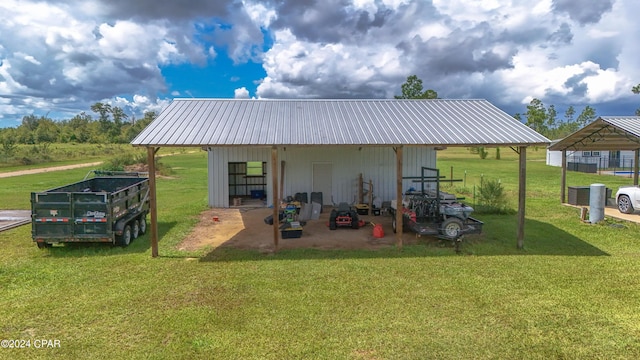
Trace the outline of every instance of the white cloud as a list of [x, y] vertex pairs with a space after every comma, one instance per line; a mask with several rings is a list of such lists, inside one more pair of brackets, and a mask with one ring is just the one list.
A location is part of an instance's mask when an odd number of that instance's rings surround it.
[[159, 114], [171, 101], [167, 99], [152, 99], [144, 95], [136, 94], [130, 99], [123, 97], [116, 97], [112, 99], [103, 99], [101, 102], [108, 104], [114, 107], [116, 106], [122, 109], [127, 113], [132, 114], [138, 118], [143, 117], [145, 112], [153, 111]]
[[249, 97], [249, 92], [245, 87], [241, 87], [234, 90], [234, 98], [239, 99], [248, 99]]
[[[287, 29], [276, 34], [277, 43], [265, 54], [263, 64], [268, 76], [258, 87], [257, 93], [261, 97], [330, 97], [351, 92], [357, 89], [364, 88], [364, 97], [377, 91], [377, 96], [391, 97], [395, 89], [382, 89], [371, 87], [371, 83], [387, 84], [392, 79], [405, 76], [401, 58], [402, 54], [396, 48], [383, 44], [372, 44], [368, 46], [357, 46], [341, 44], [322, 44], [305, 42], [294, 38]], [[305, 85], [302, 87], [296, 87], [297, 82]]]
[[244, 5], [246, 9], [247, 13], [253, 22], [264, 28], [268, 28], [271, 22], [277, 18], [277, 14], [275, 10], [267, 8], [264, 4], [258, 2], [254, 2], [244, 1]]
[[[0, 11], [3, 15], [3, 20], [0, 24], [0, 92], [14, 100], [2, 107], [4, 114], [26, 114], [35, 112], [69, 115], [84, 111], [93, 103], [102, 99], [123, 94], [146, 93], [154, 98], [157, 93], [167, 89], [159, 66], [189, 62], [203, 63], [207, 57], [216, 55], [212, 47], [206, 51], [201, 44], [191, 41], [192, 28], [178, 29], [168, 22], [161, 20], [157, 21], [137, 22], [130, 19], [110, 21], [100, 17], [104, 10], [94, 1], [83, 2], [77, 6], [68, 6], [64, 3], [53, 3], [7, 0], [0, 3]], [[132, 102], [132, 109], [141, 107]]]
[[604, 102], [612, 100], [621, 95], [621, 92], [630, 92], [630, 86], [619, 86], [625, 83], [625, 79], [616, 71], [612, 69], [598, 69], [596, 75], [588, 76], [582, 82], [587, 85], [588, 89], [587, 96], [588, 100], [593, 103]]

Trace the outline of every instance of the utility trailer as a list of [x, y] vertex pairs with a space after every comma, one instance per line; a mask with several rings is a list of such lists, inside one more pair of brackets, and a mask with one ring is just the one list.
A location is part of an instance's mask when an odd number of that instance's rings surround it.
[[[421, 183], [421, 191], [412, 190], [405, 193], [400, 208], [402, 212], [403, 228], [407, 228], [419, 235], [434, 235], [441, 239], [454, 241], [458, 252], [464, 234], [480, 234], [484, 223], [470, 216], [474, 209], [460, 201], [455, 195], [440, 191], [440, 180], [439, 169], [423, 167], [421, 177], [413, 181]], [[392, 229], [396, 233], [396, 214], [398, 207], [395, 200], [392, 200], [389, 212], [392, 217]], [[425, 189], [425, 183], [436, 183], [435, 190]], [[432, 172], [436, 175], [426, 175], [425, 172]]]
[[[146, 217], [149, 211], [149, 182], [147, 173], [92, 171], [81, 181], [42, 192], [31, 192], [31, 200], [32, 238], [39, 248], [45, 248], [57, 243], [102, 242], [126, 246], [134, 239], [147, 231]], [[94, 177], [88, 178], [92, 172]]]

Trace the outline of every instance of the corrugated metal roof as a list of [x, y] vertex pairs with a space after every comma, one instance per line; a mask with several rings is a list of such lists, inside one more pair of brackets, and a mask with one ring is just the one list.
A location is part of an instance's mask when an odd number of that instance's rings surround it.
[[586, 150], [634, 150], [640, 148], [640, 117], [636, 116], [604, 116], [599, 118], [572, 134], [552, 144], [549, 149], [554, 151], [569, 150], [577, 151]]
[[192, 99], [176, 99], [148, 126], [131, 142], [134, 146], [225, 146], [298, 145], [435, 145], [459, 146], [476, 145], [546, 145], [550, 141], [485, 100], [318, 100]]

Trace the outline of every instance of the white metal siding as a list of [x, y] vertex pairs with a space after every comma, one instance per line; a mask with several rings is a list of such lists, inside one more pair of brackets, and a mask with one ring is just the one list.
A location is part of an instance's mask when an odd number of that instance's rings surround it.
[[[393, 149], [389, 147], [324, 147], [280, 147], [278, 157], [278, 177], [280, 173], [280, 162], [285, 160], [284, 196], [292, 196], [298, 192], [307, 192], [309, 199], [312, 188], [312, 173], [313, 163], [331, 163], [333, 168], [332, 194], [322, 194], [325, 202], [333, 197], [333, 202], [353, 202], [357, 194], [359, 173], [363, 173], [364, 182], [373, 181], [374, 195], [382, 201], [394, 199], [396, 190], [396, 158]], [[228, 162], [267, 161], [267, 204], [273, 204], [270, 148], [240, 147], [216, 147], [210, 149], [208, 158], [209, 164], [209, 206], [214, 207], [229, 207]], [[403, 176], [420, 176], [421, 166], [436, 167], [436, 151], [430, 147], [404, 147]], [[403, 192], [411, 187], [419, 188], [419, 184], [413, 183], [409, 180], [403, 180]]]
[[214, 207], [229, 207], [229, 177], [228, 162], [260, 161], [267, 162], [266, 192], [268, 197], [267, 202], [272, 203], [270, 191], [272, 187], [271, 174], [270, 148], [252, 147], [225, 147], [221, 148], [209, 148], [208, 155], [208, 178], [209, 206]]

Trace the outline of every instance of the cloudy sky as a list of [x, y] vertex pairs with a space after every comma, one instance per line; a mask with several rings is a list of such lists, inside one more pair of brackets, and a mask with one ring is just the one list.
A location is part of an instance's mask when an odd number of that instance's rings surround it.
[[189, 0], [115, 0], [51, 1], [1, 0], [0, 7], [0, 126], [16, 126], [24, 115], [34, 114], [66, 119], [88, 109], [99, 100], [125, 109], [128, 113], [141, 115], [146, 110], [160, 111], [173, 98], [196, 97], [223, 98], [393, 98], [409, 75], [415, 74], [423, 80], [425, 87], [436, 90], [441, 98], [486, 98], [508, 113], [525, 112], [525, 107], [534, 96], [562, 112], [571, 104], [580, 112], [586, 104], [596, 108], [598, 115], [632, 115], [640, 105], [640, 95], [632, 94], [630, 88], [640, 82], [640, 1], [636, 0], [273, 0]]

